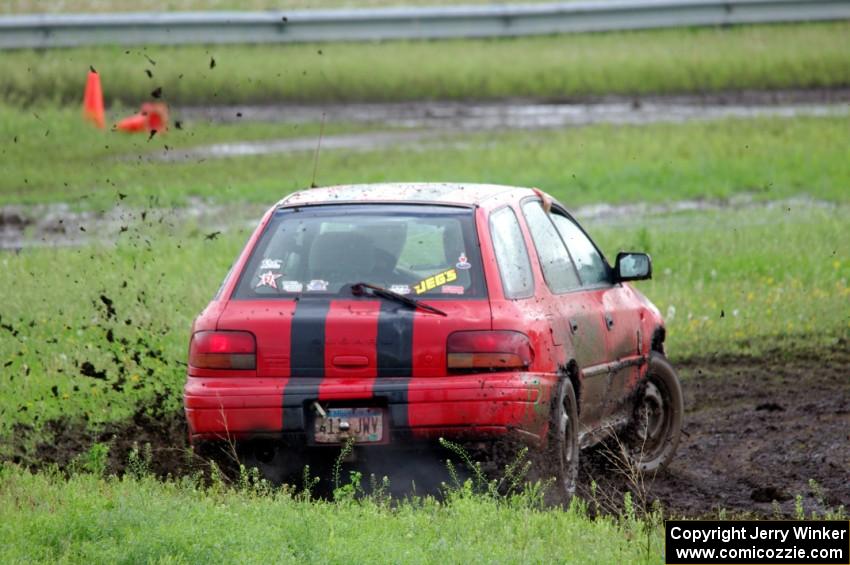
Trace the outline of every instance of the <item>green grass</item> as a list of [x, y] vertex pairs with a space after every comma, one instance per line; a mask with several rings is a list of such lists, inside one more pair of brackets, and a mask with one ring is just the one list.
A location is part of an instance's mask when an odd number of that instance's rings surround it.
[[765, 207], [757, 206], [706, 213], [693, 213], [600, 225], [588, 224], [593, 233], [598, 234], [599, 243], [612, 259], [619, 250], [645, 250], [652, 255], [655, 268], [653, 280], [636, 284], [659, 308], [666, 319], [668, 331], [667, 352], [673, 359], [730, 355], [792, 354], [796, 351], [834, 347], [839, 339], [850, 339], [850, 249], [842, 243], [850, 226], [850, 207], [845, 203], [831, 208], [791, 201], [787, 204]]
[[[144, 47], [140, 48], [98, 47], [40, 51], [6, 51], [0, 59], [0, 99], [24, 105], [45, 101], [77, 104], [81, 99], [87, 71], [91, 64], [101, 73], [106, 99], [134, 106], [147, 99], [154, 88], [161, 85], [166, 101], [177, 104], [217, 104], [255, 102], [444, 99], [486, 99], [522, 96], [556, 98], [612, 94], [697, 93], [739, 89], [806, 88], [850, 86], [850, 50], [845, 48], [850, 22], [831, 23], [698, 29], [679, 29], [488, 40], [301, 45]], [[211, 70], [210, 58], [218, 64]]]
[[[15, 299], [0, 306], [0, 359], [4, 365], [0, 381], [4, 390], [16, 393], [0, 395], [1, 432], [17, 421], [38, 424], [65, 414], [84, 418], [92, 424], [129, 417], [135, 407], [158, 393], [167, 395], [166, 409], [178, 409], [189, 329], [193, 319], [214, 294], [245, 238], [244, 232], [210, 241], [187, 225], [179, 236], [154, 236], [164, 228], [152, 224], [122, 234], [116, 249], [100, 246], [75, 249], [35, 250], [0, 256], [0, 279], [7, 288], [17, 288]], [[105, 379], [83, 376], [81, 367], [88, 361], [96, 371], [106, 371]], [[101, 295], [114, 302], [115, 316], [110, 316]]]
[[[638, 127], [597, 126], [559, 131], [510, 133], [463, 137], [461, 145], [417, 151], [401, 148], [377, 152], [328, 151], [322, 155], [319, 179], [321, 183], [393, 180], [478, 180], [542, 187], [571, 207], [598, 202], [660, 202], [748, 193], [758, 202], [803, 195], [837, 204], [833, 208], [792, 204], [790, 210], [769, 210], [758, 207], [597, 225], [591, 230], [611, 258], [618, 249], [645, 249], [654, 255], [656, 279], [641, 285], [666, 315], [669, 310], [669, 349], [675, 360], [715, 352], [761, 353], [776, 345], [824, 346], [849, 333], [846, 313], [850, 258], [841, 244], [847, 232], [850, 177], [850, 117], [740, 120]], [[209, 241], [203, 236], [214, 229], [191, 222], [170, 229], [150, 220], [117, 237], [115, 247], [98, 245], [76, 249], [31, 249], [0, 256], [0, 287], [15, 290], [14, 299], [0, 304], [0, 388], [16, 392], [0, 396], [0, 434], [17, 422], [39, 425], [63, 414], [86, 417], [91, 424], [124, 418], [153, 394], [164, 394], [171, 408], [178, 408], [190, 322], [213, 294], [246, 237], [245, 227]], [[131, 157], [162, 143], [185, 146], [204, 141], [298, 133], [273, 124], [214, 126], [196, 123], [152, 141], [77, 127], [79, 117], [72, 110], [47, 110], [19, 115], [5, 108], [0, 156], [11, 165], [0, 179], [0, 202], [69, 201], [84, 207], [112, 208], [119, 192], [129, 195], [122, 205], [181, 204], [191, 195], [223, 202], [255, 202], [269, 205], [287, 192], [307, 185], [312, 171], [312, 154], [215, 160], [199, 163], [152, 163]], [[85, 362], [106, 373], [105, 381], [80, 374]], [[114, 301], [115, 317], [111, 319], [100, 295]], [[315, 124], [303, 129], [315, 135]], [[19, 140], [8, 142], [15, 130]]]
[[263, 496], [230, 490], [200, 490], [189, 482], [164, 483], [149, 479], [99, 479], [91, 475], [76, 476], [67, 481], [46, 474], [34, 475], [10, 467], [0, 472], [0, 537], [6, 563], [40, 562], [61, 563], [455, 563], [661, 563], [662, 535], [657, 527], [645, 534], [642, 523], [624, 518], [620, 524], [610, 518], [586, 519], [581, 511], [540, 511], [521, 504], [497, 503], [478, 497], [458, 496], [447, 505], [428, 499], [393, 506], [371, 501], [336, 503], [302, 501], [285, 494]]
[[[34, 203], [60, 199], [67, 200], [91, 196], [94, 202], [103, 195], [91, 194], [92, 189], [127, 188], [148, 183], [152, 172], [158, 171], [159, 180], [148, 185], [155, 191], [136, 195], [143, 199], [160, 191], [169, 193], [175, 187], [167, 165], [146, 163], [139, 158], [150, 154], [216, 143], [299, 137], [318, 138], [321, 125], [317, 123], [282, 123], [244, 122], [216, 123], [180, 120], [180, 114], [172, 115], [170, 129], [151, 138], [146, 134], [131, 134], [110, 130], [112, 124], [138, 110], [119, 107], [114, 109], [107, 116], [108, 129], [100, 130], [83, 121], [79, 110], [46, 106], [26, 110], [0, 105], [0, 162], [12, 165], [4, 167], [4, 188], [0, 189], [2, 203]], [[335, 122], [324, 125], [325, 135], [369, 131], [370, 125]], [[195, 159], [194, 171], [205, 169]]]
[[[603, 202], [659, 202], [689, 198], [727, 198], [742, 191], [766, 200], [806, 194], [835, 201], [844, 200], [850, 183], [850, 115], [829, 118], [761, 119], [638, 126], [596, 126], [558, 130], [496, 133], [458, 136], [414, 150], [403, 146], [377, 151], [324, 150], [316, 179], [319, 184], [416, 180], [502, 183], [545, 188], [569, 206]], [[0, 106], [0, 159], [11, 164], [0, 178], [0, 204], [78, 201], [79, 207], [112, 207], [117, 191], [128, 195], [127, 204], [145, 205], [154, 197], [163, 205], [182, 205], [192, 196], [223, 202], [237, 201], [270, 204], [285, 194], [310, 185], [313, 171], [313, 152], [180, 162], [151, 162], [138, 156], [164, 147], [196, 146], [205, 142], [294, 136], [317, 136], [317, 125], [245, 124], [218, 125], [191, 124], [152, 140], [84, 127], [76, 111], [46, 109], [21, 113], [13, 108]], [[366, 126], [327, 126], [326, 135]]]
[[[714, 354], [760, 355], [831, 347], [850, 336], [850, 251], [843, 243], [850, 224], [850, 167], [847, 153], [850, 117], [746, 120], [620, 128], [601, 126], [551, 132], [525, 132], [463, 137], [461, 145], [423, 151], [395, 150], [367, 153], [328, 151], [322, 156], [321, 182], [460, 177], [541, 186], [572, 206], [590, 202], [668, 201], [701, 196], [725, 197], [746, 191], [756, 203], [735, 209], [587, 222], [587, 226], [610, 258], [620, 249], [645, 250], [654, 256], [655, 278], [638, 285], [669, 319], [667, 349], [674, 362]], [[379, 501], [308, 502], [283, 492], [271, 494], [217, 487], [205, 490], [189, 479], [161, 482], [148, 477], [102, 478], [80, 473], [66, 479], [49, 472], [33, 475], [16, 467], [0, 465], [0, 537], [6, 562], [156, 562], [160, 563], [305, 561], [332, 562], [661, 562], [661, 528], [647, 530], [628, 516], [588, 520], [582, 511], [540, 511], [520, 502], [497, 502], [480, 497], [455, 496], [446, 504], [421, 499], [389, 507]], [[134, 224], [114, 242], [73, 249], [29, 249], [0, 255], [0, 285], [12, 295], [0, 307], [0, 459], [11, 456], [10, 434], [19, 423], [35, 426], [28, 442], [50, 439], [45, 422], [61, 417], [86, 420], [88, 427], [126, 418], [156, 395], [164, 399], [163, 410], [179, 410], [190, 321], [209, 300], [247, 236], [247, 228], [234, 229], [211, 241], [203, 237], [211, 228], [190, 221], [177, 226], [150, 221]], [[301, 134], [273, 124], [218, 126], [195, 124], [153, 141], [76, 128], [76, 111], [43, 109], [20, 116], [5, 107], [3, 139], [17, 129], [18, 143], [2, 143], [0, 155], [9, 166], [0, 182], [5, 202], [72, 200], [94, 187], [87, 206], [111, 207], [117, 192], [128, 193], [127, 203], [144, 205], [151, 196], [176, 204], [196, 194], [221, 201], [271, 201], [310, 178], [311, 156], [273, 156], [177, 165], [121, 161], [165, 142], [182, 147], [245, 136], [258, 139]], [[765, 203], [805, 193], [817, 200]], [[70, 186], [56, 186], [64, 176]]]
[[[826, 345], [847, 334], [846, 304], [850, 259], [840, 243], [847, 232], [850, 177], [850, 116], [830, 118], [765, 119], [623, 127], [599, 126], [561, 130], [462, 136], [454, 143], [416, 151], [404, 147], [372, 152], [327, 151], [321, 156], [319, 183], [395, 180], [462, 180], [537, 186], [552, 192], [569, 207], [601, 202], [666, 202], [689, 198], [725, 198], [746, 192], [758, 202], [803, 195], [838, 204], [834, 209], [793, 205], [791, 210], [767, 211], [759, 207], [598, 226], [593, 231], [611, 258], [619, 248], [646, 249], [655, 257], [656, 280], [642, 286], [666, 315], [671, 306], [669, 348], [675, 359], [716, 352], [762, 353], [776, 344]], [[63, 414], [84, 416], [93, 424], [124, 418], [153, 394], [164, 394], [173, 409], [178, 407], [189, 323], [213, 294], [247, 234], [241, 229], [211, 241], [203, 238], [213, 228], [192, 223], [166, 229], [151, 221], [117, 237], [116, 246], [31, 250], [0, 256], [0, 286], [15, 290], [15, 299], [0, 304], [0, 385], [15, 395], [0, 395], [0, 433], [18, 422], [39, 424]], [[299, 128], [274, 124], [191, 125], [152, 141], [81, 127], [75, 110], [42, 109], [21, 114], [6, 106], [0, 112], [0, 157], [11, 164], [0, 178], [0, 203], [63, 201], [83, 207], [111, 209], [120, 193], [128, 195], [123, 206], [185, 204], [191, 195], [222, 202], [251, 202], [269, 205], [291, 190], [309, 185], [313, 154], [240, 158], [187, 163], [153, 163], [137, 157], [165, 143], [179, 148], [204, 142], [317, 133], [315, 124]], [[80, 374], [86, 361], [107, 374], [105, 381]], [[109, 319], [100, 295], [113, 299], [117, 317]]]
[[[453, 0], [238, 0], [169, 0], [165, 2], [158, 0], [7, 0], [0, 8], [0, 14], [46, 13], [166, 11], [219, 10], [256, 10], [260, 11], [275, 10], [353, 8], [362, 8], [408, 6], [434, 6], [458, 4]], [[540, 0], [464, 0], [462, 4], [488, 4], [533, 3]]]

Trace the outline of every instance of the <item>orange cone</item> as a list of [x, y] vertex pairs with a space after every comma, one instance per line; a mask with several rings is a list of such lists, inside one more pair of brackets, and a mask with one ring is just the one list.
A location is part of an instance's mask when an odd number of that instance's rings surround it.
[[83, 104], [83, 112], [84, 118], [91, 122], [97, 127], [101, 129], [105, 127], [105, 121], [103, 99], [101, 84], [99, 75], [94, 69], [90, 67], [85, 90]]
[[159, 133], [162, 133], [166, 131], [168, 127], [168, 109], [165, 103], [144, 103], [141, 108], [141, 112], [143, 115], [147, 115], [148, 119], [147, 129], [150, 131], [155, 130]]
[[123, 119], [118, 122], [115, 127], [119, 130], [130, 133], [146, 131], [148, 121], [147, 116], [141, 113], [138, 113]]
[[156, 131], [158, 133], [163, 133], [167, 130], [168, 124], [168, 109], [166, 105], [162, 103], [143, 103], [139, 112], [120, 121], [115, 126], [115, 128], [128, 133]]

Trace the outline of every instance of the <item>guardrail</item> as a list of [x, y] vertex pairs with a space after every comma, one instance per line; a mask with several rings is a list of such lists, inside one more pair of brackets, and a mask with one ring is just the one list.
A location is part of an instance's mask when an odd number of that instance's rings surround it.
[[740, 24], [850, 19], [850, 0], [606, 0], [595, 2], [575, 2], [544, 4], [365, 9], [309, 10], [282, 12], [189, 12], [175, 13], [53, 14], [0, 17], [0, 48], [46, 48], [101, 44], [133, 45], [144, 44], [191, 44], [368, 41], [394, 39], [427, 39], [477, 37], [499, 37], [688, 26], [722, 26]]

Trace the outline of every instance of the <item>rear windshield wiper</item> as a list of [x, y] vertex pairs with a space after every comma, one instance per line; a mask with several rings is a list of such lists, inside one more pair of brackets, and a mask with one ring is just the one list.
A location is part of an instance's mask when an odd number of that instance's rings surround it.
[[363, 282], [358, 282], [351, 285], [352, 294], [359, 296], [366, 294], [365, 289], [369, 289], [373, 295], [375, 295], [404, 304], [411, 307], [427, 311], [443, 316], [448, 316], [445, 312], [435, 307], [405, 296], [385, 288]]

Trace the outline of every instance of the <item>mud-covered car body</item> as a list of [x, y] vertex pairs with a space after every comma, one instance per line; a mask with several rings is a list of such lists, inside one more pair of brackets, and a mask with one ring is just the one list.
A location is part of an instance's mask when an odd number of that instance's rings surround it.
[[[194, 323], [184, 402], [192, 442], [267, 438], [306, 446], [338, 443], [348, 435], [358, 434], [358, 443], [386, 444], [441, 437], [490, 440], [513, 434], [535, 445], [545, 444], [552, 425], [552, 408], [560, 382], [572, 383], [578, 407], [578, 440], [582, 447], [597, 442], [607, 431], [620, 429], [633, 417], [635, 395], [646, 375], [652, 349], [660, 350], [664, 332], [659, 311], [639, 292], [622, 280], [564, 208], [539, 190], [491, 185], [427, 184], [386, 184], [322, 188], [297, 192], [281, 200], [265, 214], [213, 300]], [[390, 289], [440, 310], [419, 309], [350, 285], [362, 282]], [[349, 274], [349, 280], [333, 281], [335, 265]], [[357, 421], [358, 430], [338, 428], [348, 418]], [[648, 256], [645, 261], [640, 279], [648, 276]]]

